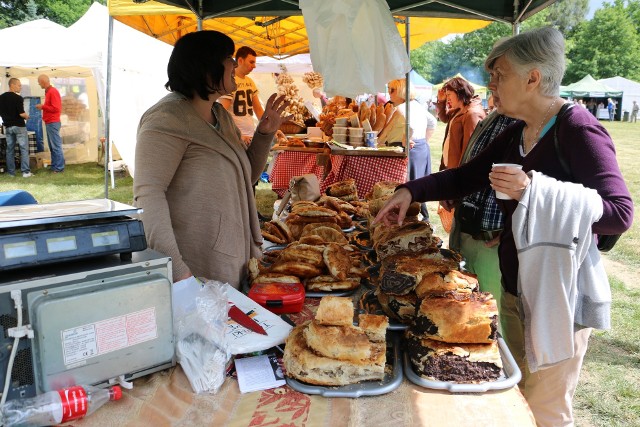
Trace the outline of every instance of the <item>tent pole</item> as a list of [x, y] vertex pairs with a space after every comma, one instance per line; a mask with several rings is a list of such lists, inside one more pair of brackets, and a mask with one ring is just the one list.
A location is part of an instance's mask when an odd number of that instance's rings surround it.
[[109, 190], [108, 186], [109, 182], [109, 168], [111, 147], [110, 132], [110, 104], [111, 88], [112, 66], [113, 29], [113, 18], [110, 14], [109, 18], [108, 41], [107, 64], [106, 89], [105, 114], [105, 130], [106, 144], [105, 151], [103, 154], [105, 164], [104, 165], [105, 169], [104, 174], [104, 186], [105, 198], [108, 198], [108, 194]]
[[[410, 84], [410, 79], [411, 65], [410, 70], [407, 72], [405, 80], [405, 107], [406, 111], [405, 116], [405, 151], [408, 161], [410, 161], [409, 157], [410, 155], [410, 144], [409, 140], [410, 130]], [[405, 36], [406, 48], [407, 54], [410, 60], [410, 36], [409, 38], [410, 30], [410, 20], [409, 16], [405, 16]], [[410, 178], [410, 168], [407, 164], [407, 182]]]

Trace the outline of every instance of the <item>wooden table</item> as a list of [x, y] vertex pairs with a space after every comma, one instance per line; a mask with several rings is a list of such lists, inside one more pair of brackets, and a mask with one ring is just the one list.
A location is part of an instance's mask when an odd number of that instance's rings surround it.
[[[533, 417], [524, 398], [516, 387], [506, 390], [475, 394], [458, 394], [422, 388], [404, 380], [398, 389], [385, 395], [353, 399], [343, 398], [327, 398], [299, 393], [286, 386], [275, 389], [241, 394], [235, 378], [228, 378], [218, 392], [212, 395], [194, 395], [182, 369], [178, 367], [135, 380], [133, 390], [125, 390], [121, 401], [110, 403], [84, 420], [73, 422], [74, 426], [118, 427], [131, 426], [217, 426], [239, 427], [252, 426], [331, 426], [375, 427], [388, 426], [408, 427], [423, 426], [472, 426], [519, 427], [536, 426]], [[307, 298], [302, 313], [290, 316], [297, 324], [314, 316], [319, 300]]]

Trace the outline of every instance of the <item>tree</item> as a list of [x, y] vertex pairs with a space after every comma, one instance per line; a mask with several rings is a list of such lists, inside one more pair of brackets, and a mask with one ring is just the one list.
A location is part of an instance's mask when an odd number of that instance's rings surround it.
[[[453, 39], [450, 43], [435, 42], [427, 43], [412, 52], [412, 64], [414, 68], [431, 81], [437, 83], [449, 78], [459, 72], [476, 83], [484, 84], [488, 83], [488, 75], [484, 69], [484, 60], [498, 39], [512, 35], [512, 27], [504, 23], [494, 22], [486, 27]], [[548, 25], [553, 25], [566, 35], [574, 29], [584, 18], [588, 10], [588, 0], [565, 0], [556, 3], [526, 20], [521, 26], [521, 31], [537, 28]]]
[[[94, 0], [0, 0], [0, 28], [5, 28], [36, 19], [45, 18], [67, 27], [77, 21], [89, 8]], [[105, 6], [107, 0], [96, 0]]]
[[570, 59], [565, 76], [564, 83], [570, 83], [578, 80], [590, 73], [595, 79], [621, 76], [636, 80], [640, 78], [640, 67], [636, 55], [640, 48], [640, 37], [629, 11], [621, 0], [612, 5], [607, 4], [601, 9], [595, 12], [593, 19], [580, 25], [576, 30], [573, 42], [569, 48], [568, 57]]

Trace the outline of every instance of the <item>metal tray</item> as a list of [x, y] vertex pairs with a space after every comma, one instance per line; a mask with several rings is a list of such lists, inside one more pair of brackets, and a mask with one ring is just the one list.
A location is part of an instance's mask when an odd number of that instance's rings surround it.
[[495, 381], [490, 381], [474, 384], [470, 384], [430, 380], [422, 377], [414, 371], [408, 353], [404, 351], [404, 369], [407, 377], [412, 383], [426, 388], [443, 390], [447, 390], [452, 393], [479, 393], [494, 390], [508, 389], [518, 384], [521, 379], [522, 375], [520, 370], [503, 339], [498, 336], [498, 344], [503, 366], [502, 376]]
[[286, 379], [287, 384], [293, 389], [302, 393], [316, 395], [320, 395], [324, 397], [356, 398], [363, 396], [375, 396], [385, 394], [391, 392], [400, 386], [403, 380], [403, 370], [400, 355], [400, 344], [398, 335], [394, 333], [387, 334], [387, 365], [392, 365], [392, 373], [386, 372], [382, 381], [367, 381], [360, 383], [334, 387], [326, 386], [310, 385], [288, 377]]

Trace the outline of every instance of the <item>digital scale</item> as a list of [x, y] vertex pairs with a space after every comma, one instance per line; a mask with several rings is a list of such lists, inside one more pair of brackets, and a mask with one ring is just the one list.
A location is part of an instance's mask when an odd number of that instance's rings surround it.
[[19, 293], [22, 299], [22, 323], [31, 325], [35, 337], [20, 339], [12, 368], [8, 399], [24, 397], [77, 384], [104, 386], [114, 382], [128, 381], [175, 365], [171, 295], [172, 273], [171, 258], [147, 248], [142, 222], [130, 216], [142, 212], [137, 208], [105, 199], [72, 202], [0, 207], [0, 325], [4, 333], [0, 337], [0, 385], [4, 384], [14, 340], [7, 332], [17, 326], [18, 318], [12, 293]]
[[118, 253], [125, 259], [131, 259], [131, 253], [147, 249], [142, 222], [129, 216], [140, 213], [140, 209], [107, 199], [95, 199], [82, 201], [0, 207], [0, 271], [30, 266], [81, 259]]

